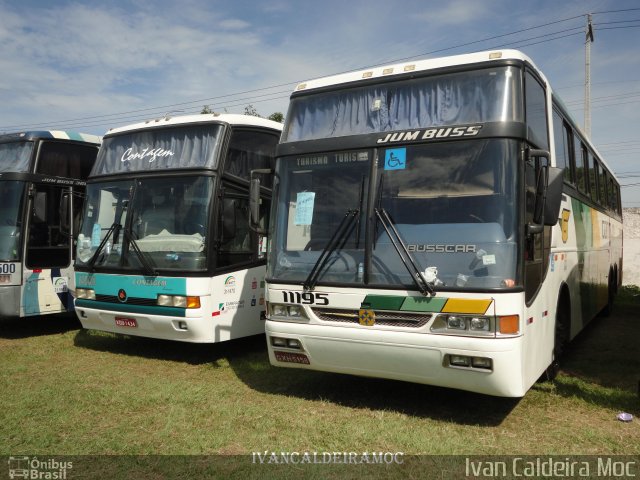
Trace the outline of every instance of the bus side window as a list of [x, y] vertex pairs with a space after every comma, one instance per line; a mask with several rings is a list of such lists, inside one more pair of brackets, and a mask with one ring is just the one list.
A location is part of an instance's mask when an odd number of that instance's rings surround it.
[[597, 203], [598, 201], [598, 187], [597, 183], [598, 179], [598, 166], [591, 152], [588, 152], [589, 162], [589, 178], [590, 192], [592, 200]]
[[572, 164], [574, 163], [570, 161], [571, 155], [569, 140], [571, 140], [571, 131], [567, 124], [563, 120], [559, 113], [554, 108], [553, 115], [553, 124], [556, 162], [556, 166], [564, 170], [564, 180], [572, 184], [574, 180]]
[[[248, 181], [251, 170], [273, 168], [273, 164], [275, 155], [275, 149], [278, 142], [278, 138], [275, 134], [246, 130], [235, 130], [232, 135], [224, 168], [226, 174], [230, 174]], [[272, 176], [266, 175], [260, 175], [261, 184], [268, 188], [272, 188]]]
[[85, 145], [71, 144], [60, 142], [43, 142], [39, 152], [36, 173], [53, 176], [86, 179], [89, 174], [96, 156], [97, 147]]

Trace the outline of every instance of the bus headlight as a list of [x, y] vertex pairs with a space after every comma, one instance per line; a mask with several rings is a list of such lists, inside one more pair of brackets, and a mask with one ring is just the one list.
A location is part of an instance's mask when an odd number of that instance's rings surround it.
[[271, 318], [286, 321], [286, 320], [293, 321], [308, 320], [307, 314], [305, 312], [302, 306], [298, 305], [276, 304], [269, 303]]
[[157, 305], [162, 306], [174, 307], [183, 308], [200, 308], [201, 304], [199, 296], [168, 295], [162, 294], [157, 295]]
[[466, 323], [464, 318], [459, 316], [458, 316], [451, 315], [447, 317], [447, 328], [451, 329], [462, 330], [466, 330]]
[[295, 318], [299, 318], [303, 316], [302, 308], [299, 306], [294, 305], [288, 307], [288, 312], [289, 316]]
[[277, 304], [272, 304], [271, 307], [271, 312], [273, 316], [277, 316], [282, 317], [287, 316], [287, 308], [285, 305]]
[[431, 325], [430, 332], [440, 334], [461, 335], [488, 337], [495, 337], [496, 323], [495, 317], [464, 314], [438, 314]]
[[490, 319], [487, 317], [472, 317], [470, 320], [470, 331], [484, 331], [488, 332], [490, 329]]
[[81, 299], [85, 299], [94, 300], [96, 299], [95, 294], [95, 290], [91, 289], [81, 288], [76, 288], [75, 293], [76, 291], [76, 298]]

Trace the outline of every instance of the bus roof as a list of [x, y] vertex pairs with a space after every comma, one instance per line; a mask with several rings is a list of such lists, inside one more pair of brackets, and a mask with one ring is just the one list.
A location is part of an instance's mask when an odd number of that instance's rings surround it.
[[276, 130], [281, 131], [283, 127], [281, 123], [255, 116], [236, 114], [215, 114], [197, 114], [172, 117], [168, 116], [110, 129], [105, 135], [112, 136], [110, 135], [131, 131], [151, 128], [180, 125], [199, 123], [224, 123], [236, 126], [249, 126], [270, 128]]
[[72, 131], [52, 130], [45, 130], [41, 131], [29, 131], [0, 134], [0, 142], [5, 141], [25, 140], [48, 139], [55, 139], [79, 141], [99, 145], [102, 141], [102, 137], [95, 135], [76, 132]]
[[295, 93], [335, 85], [351, 83], [378, 78], [386, 78], [411, 74], [417, 72], [469, 64], [476, 64], [486, 62], [494, 62], [498, 60], [517, 60], [526, 62], [531, 65], [546, 83], [548, 83], [544, 76], [528, 56], [517, 50], [495, 50], [437, 58], [409, 61], [401, 63], [374, 67], [363, 70], [354, 71], [310, 80], [300, 83], [295, 87]]

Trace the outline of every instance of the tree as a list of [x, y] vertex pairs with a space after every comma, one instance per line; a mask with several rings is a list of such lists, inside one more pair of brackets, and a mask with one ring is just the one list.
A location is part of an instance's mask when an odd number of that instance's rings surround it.
[[279, 112], [275, 112], [273, 113], [267, 117], [270, 120], [282, 123], [284, 122], [284, 117], [283, 113]]
[[257, 111], [253, 105], [249, 104], [250, 105], [245, 106], [244, 113], [246, 115], [261, 117], [261, 116]]
[[200, 113], [203, 114], [211, 114], [216, 113], [208, 106], [210, 105], [204, 105]]

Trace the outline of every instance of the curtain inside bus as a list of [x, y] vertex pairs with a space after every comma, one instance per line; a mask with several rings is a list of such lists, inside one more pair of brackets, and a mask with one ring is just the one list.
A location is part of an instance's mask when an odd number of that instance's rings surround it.
[[497, 121], [523, 121], [520, 86], [520, 72], [514, 67], [500, 67], [386, 83], [292, 98], [282, 142], [288, 142], [435, 126]]

